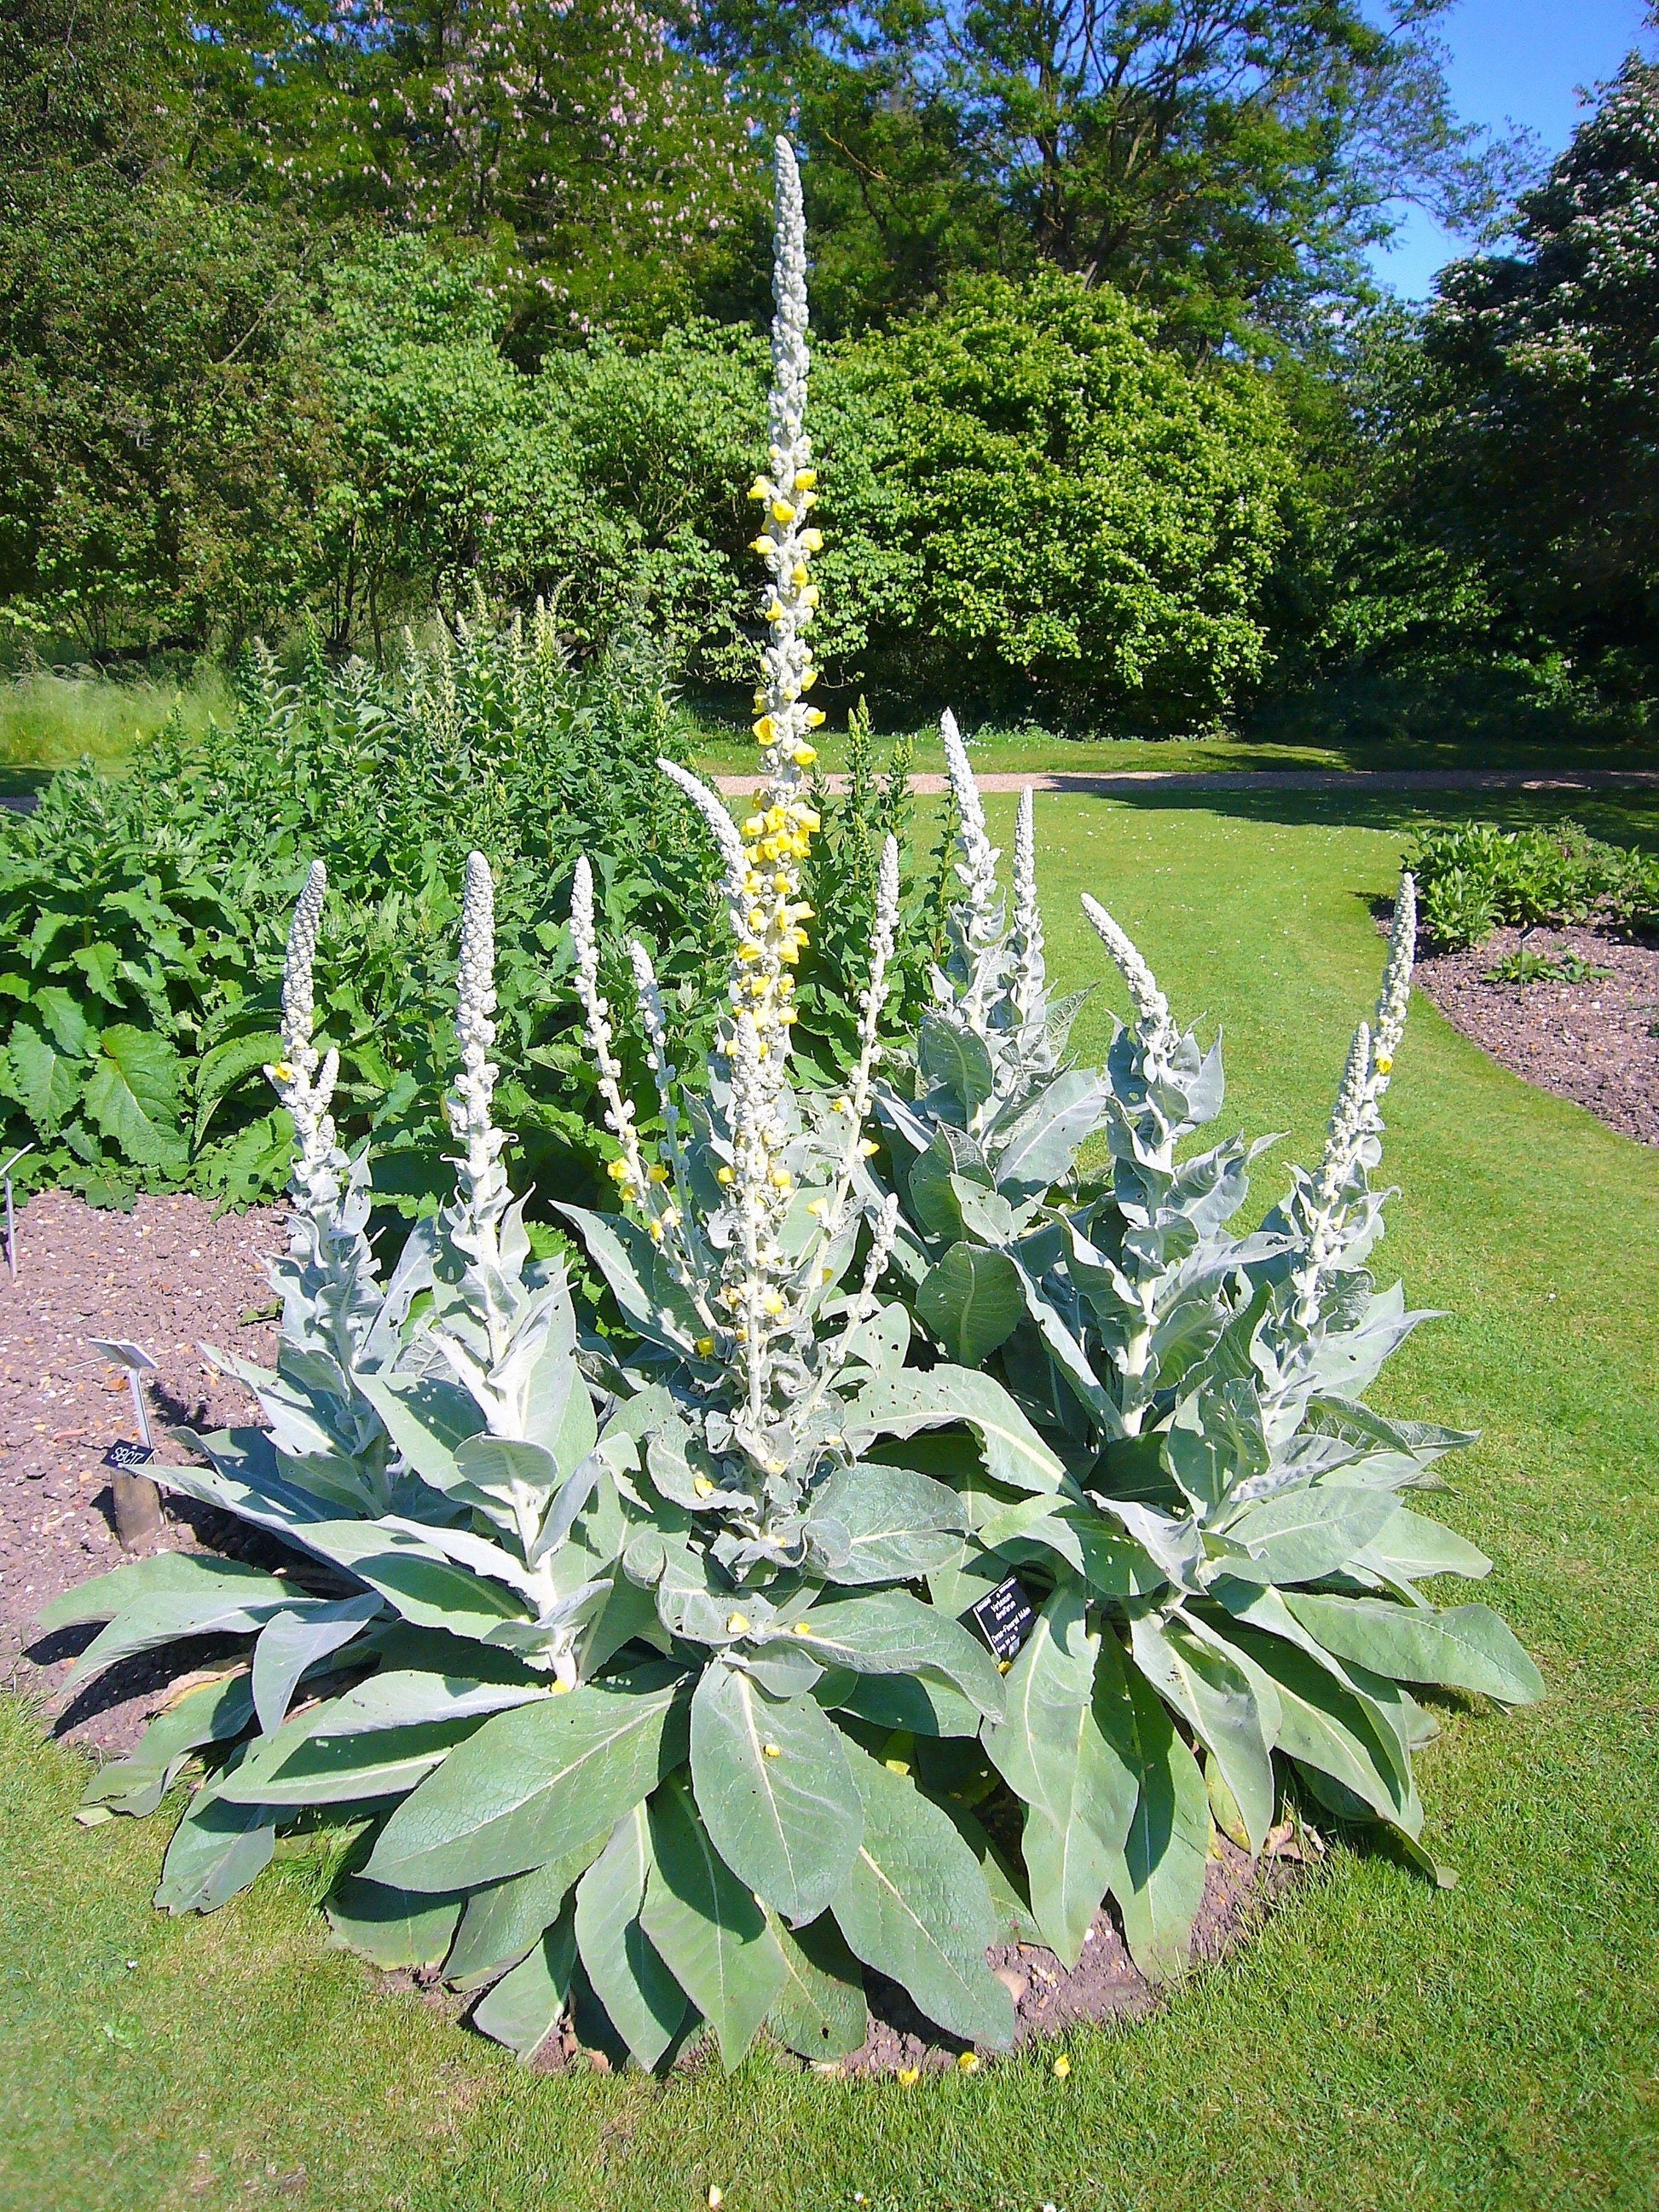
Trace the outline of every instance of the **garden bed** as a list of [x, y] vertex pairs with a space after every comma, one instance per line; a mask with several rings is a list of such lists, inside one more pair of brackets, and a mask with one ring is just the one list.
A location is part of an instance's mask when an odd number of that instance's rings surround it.
[[[273, 1207], [218, 1217], [210, 1205], [191, 1196], [140, 1197], [131, 1214], [97, 1210], [66, 1193], [39, 1194], [17, 1217], [18, 1281], [0, 1270], [0, 1680], [46, 1699], [88, 1636], [83, 1629], [37, 1640], [32, 1620], [51, 1597], [120, 1563], [105, 1450], [135, 1431], [131, 1398], [119, 1372], [88, 1348], [88, 1337], [135, 1339], [159, 1362], [149, 1398], [159, 1460], [183, 1461], [186, 1449], [164, 1432], [171, 1422], [210, 1428], [246, 1420], [258, 1409], [239, 1383], [212, 1373], [198, 1347], [203, 1340], [268, 1364], [275, 1355], [275, 1327], [253, 1316], [273, 1305], [263, 1262], [280, 1245], [282, 1214]], [[94, 1681], [59, 1721], [62, 1732], [104, 1753], [130, 1750], [141, 1734], [147, 1709], [180, 1662], [167, 1652], [129, 1662]], [[161, 1547], [246, 1549], [246, 1532], [226, 1517], [173, 1498]]]
[[[282, 1241], [282, 1214], [275, 1208], [222, 1216], [192, 1197], [140, 1198], [131, 1215], [94, 1209], [73, 1195], [56, 1192], [39, 1194], [18, 1217], [19, 1281], [0, 1280], [0, 1668], [19, 1689], [42, 1700], [53, 1730], [102, 1757], [128, 1752], [185, 1668], [234, 1647], [201, 1643], [143, 1656], [111, 1669], [62, 1712], [52, 1704], [58, 1680], [90, 1637], [85, 1627], [36, 1638], [33, 1618], [52, 1596], [120, 1562], [104, 1450], [134, 1430], [131, 1401], [118, 1372], [86, 1348], [89, 1335], [133, 1336], [159, 1361], [149, 1398], [160, 1461], [188, 1456], [164, 1425], [213, 1427], [258, 1416], [248, 1393], [207, 1366], [201, 1341], [266, 1363], [276, 1349], [264, 1263]], [[1015, 1996], [1019, 2045], [1058, 2035], [1078, 2025], [1137, 2020], [1156, 2003], [1156, 1991], [1134, 1965], [1114, 1916], [1103, 1906], [1073, 1970], [1041, 1944], [1009, 1943], [994, 1948], [990, 1964]], [[1237, 1945], [1292, 1874], [1309, 1838], [1284, 1823], [1258, 1864], [1224, 1839], [1211, 1863], [1190, 1949], [1194, 1962], [1214, 1960]], [[844, 2074], [925, 2072], [954, 2067], [971, 2045], [934, 2029], [896, 1984], [872, 1977], [870, 2039], [835, 2068]], [[167, 1529], [154, 1548], [205, 1548], [246, 1556], [251, 1532], [176, 1495], [169, 1497]], [[536, 2062], [544, 2070], [611, 2060], [601, 2040], [583, 2045], [580, 2018], [549, 2038]], [[404, 1972], [380, 1978], [393, 1987], [427, 1982]], [[701, 2044], [685, 2063], [701, 2063]]]
[[[1593, 927], [1499, 928], [1476, 946], [1421, 959], [1414, 978], [1452, 1024], [1505, 1066], [1536, 1085], [1583, 1107], [1609, 1126], [1647, 1145], [1659, 1142], [1659, 949], [1629, 942]], [[1567, 957], [1613, 972], [1577, 982], [1545, 980], [1523, 985], [1487, 980], [1490, 971], [1523, 945], [1559, 965]]]

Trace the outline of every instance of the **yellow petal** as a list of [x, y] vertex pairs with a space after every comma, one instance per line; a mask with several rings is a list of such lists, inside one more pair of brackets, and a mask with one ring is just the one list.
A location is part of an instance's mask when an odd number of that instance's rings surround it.
[[726, 1629], [728, 1635], [738, 1636], [747, 1632], [750, 1625], [747, 1616], [739, 1611], [734, 1611], [727, 1619]]
[[1057, 2078], [1063, 2080], [1068, 2077], [1071, 2071], [1071, 2063], [1067, 2056], [1062, 2054], [1055, 2058], [1053, 2064], [1053, 2073]]
[[762, 1746], [763, 1757], [774, 1759], [781, 1757], [781, 1747], [775, 1742], [768, 1741]]
[[981, 2062], [977, 2053], [970, 2050], [959, 2054], [957, 2063], [959, 2069], [964, 2073], [971, 2073], [978, 2070]]

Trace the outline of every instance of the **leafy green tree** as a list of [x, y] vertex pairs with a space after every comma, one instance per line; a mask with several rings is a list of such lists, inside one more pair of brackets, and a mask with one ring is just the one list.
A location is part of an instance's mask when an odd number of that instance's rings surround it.
[[203, 10], [217, 39], [224, 104], [236, 119], [214, 152], [227, 179], [300, 203], [319, 215], [359, 214], [492, 242], [495, 281], [514, 301], [523, 335], [568, 341], [601, 322], [656, 329], [691, 307], [735, 250], [748, 252], [750, 220], [758, 204], [745, 122], [720, 76], [685, 51], [667, 17], [639, 0], [218, 0]]
[[1437, 544], [1487, 576], [1510, 635], [1524, 645], [1553, 644], [1584, 656], [1632, 655], [1650, 668], [1659, 586], [1659, 66], [1632, 54], [1540, 186], [1521, 199], [1515, 252], [1456, 263], [1444, 273], [1425, 333], [1429, 374], [1413, 434], [1418, 457], [1412, 489], [1423, 526]]
[[1310, 301], [1364, 289], [1363, 251], [1393, 228], [1401, 200], [1419, 199], [1455, 226], [1480, 225], [1499, 206], [1516, 174], [1516, 144], [1495, 143], [1455, 117], [1432, 27], [1451, 0], [1399, 0], [1379, 25], [1357, 0], [977, 0], [961, 9], [921, 0], [785, 9], [768, 0], [716, 0], [700, 21], [706, 47], [742, 74], [758, 101], [795, 100], [811, 153], [807, 191], [842, 319], [918, 301], [953, 268], [1016, 268], [1032, 253], [1161, 307], [1188, 342], [1206, 347], [1261, 325], [1299, 331]]

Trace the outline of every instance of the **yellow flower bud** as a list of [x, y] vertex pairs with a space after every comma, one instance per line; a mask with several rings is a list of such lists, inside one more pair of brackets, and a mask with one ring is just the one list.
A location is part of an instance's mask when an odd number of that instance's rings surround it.
[[769, 605], [764, 611], [765, 618], [768, 622], [775, 625], [784, 620], [784, 611], [781, 604], [775, 598]]
[[1072, 2069], [1069, 2057], [1062, 2053], [1054, 2059], [1052, 2070], [1055, 2077], [1063, 2081], [1068, 2077]]
[[773, 1170], [769, 1179], [773, 1186], [781, 1190], [788, 1190], [793, 1188], [793, 1177], [787, 1168], [779, 1167]]
[[896, 2069], [896, 2078], [899, 2084], [907, 2087], [914, 2086], [920, 2081], [920, 2069], [913, 2065]]

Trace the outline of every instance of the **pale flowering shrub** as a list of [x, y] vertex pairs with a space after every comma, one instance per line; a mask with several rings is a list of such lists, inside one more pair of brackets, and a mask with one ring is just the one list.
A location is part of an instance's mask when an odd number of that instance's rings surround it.
[[[1382, 1823], [1422, 1858], [1412, 1754], [1436, 1732], [1415, 1686], [1456, 1687], [1515, 1704], [1540, 1694], [1538, 1673], [1496, 1613], [1474, 1603], [1439, 1611], [1417, 1586], [1441, 1572], [1481, 1577], [1491, 1563], [1471, 1545], [1402, 1500], [1467, 1434], [1381, 1415], [1363, 1399], [1386, 1358], [1421, 1319], [1365, 1271], [1382, 1226], [1382, 1109], [1407, 1018], [1415, 934], [1414, 885], [1402, 878], [1376, 1015], [1356, 1031], [1317, 1170], [1291, 1170], [1291, 1192], [1254, 1232], [1235, 1232], [1255, 1152], [1239, 1137], [1194, 1152], [1182, 1146], [1222, 1111], [1221, 1050], [1181, 1027], [1139, 951], [1096, 900], [1082, 902], [1132, 1002], [1098, 1070], [1063, 1059], [1072, 1005], [1048, 1006], [1042, 971], [1030, 793], [1020, 804], [1009, 919], [972, 774], [947, 717], [945, 738], [962, 818], [959, 901], [911, 1086], [878, 1091], [889, 1143], [882, 1172], [903, 1206], [895, 1247], [911, 1313], [945, 1354], [987, 1363], [1066, 1468], [1049, 1496], [972, 1503], [976, 1540], [1042, 1596], [1040, 1624], [1008, 1677], [1012, 1707], [1045, 1718], [1026, 1735], [993, 1733], [990, 1753], [1026, 1805], [1023, 1852], [1033, 1915], [1061, 1957], [1074, 1958], [1103, 1891], [1114, 1897], [1138, 1961], [1155, 1974], [1183, 1959], [1214, 1826], [1260, 1851], [1282, 1807], [1289, 1775], [1339, 1818]], [[1078, 1165], [1091, 1138], [1109, 1155], [1104, 1174]]]

